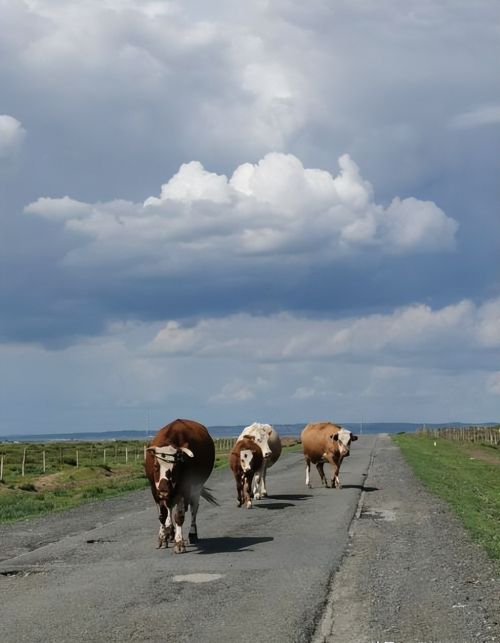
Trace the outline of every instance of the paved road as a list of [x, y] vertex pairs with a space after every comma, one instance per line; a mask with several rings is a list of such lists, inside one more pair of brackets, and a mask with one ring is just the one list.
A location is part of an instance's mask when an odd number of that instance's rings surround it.
[[351, 457], [345, 460], [341, 472], [342, 490], [321, 489], [315, 470], [312, 491], [305, 489], [302, 454], [285, 454], [268, 474], [270, 498], [259, 502], [254, 510], [237, 509], [235, 501], [235, 486], [228, 470], [216, 472], [208, 483], [222, 506], [213, 507], [202, 501], [198, 522], [200, 544], [179, 557], [170, 550], [155, 550], [158, 523], [154, 504], [148, 492], [139, 492], [54, 516], [0, 528], [3, 561], [0, 565], [0, 638], [3, 643], [97, 641], [208, 642], [257, 640], [273, 642], [310, 641], [323, 610], [332, 576], [339, 565], [348, 541], [348, 529], [356, 510], [376, 438], [366, 435], [353, 445]]

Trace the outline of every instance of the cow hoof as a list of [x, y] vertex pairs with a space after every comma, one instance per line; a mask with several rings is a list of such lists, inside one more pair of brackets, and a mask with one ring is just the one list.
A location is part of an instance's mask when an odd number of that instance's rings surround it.
[[175, 544], [174, 549], [174, 553], [178, 554], [185, 553], [186, 553], [186, 547], [184, 541], [180, 540], [182, 541], [176, 541]]
[[255, 493], [254, 496], [255, 499], [258, 500], [262, 498], [260, 497], [262, 497], [260, 493]]
[[251, 509], [252, 507], [252, 502], [250, 501], [248, 501], [246, 505], [248, 509]]

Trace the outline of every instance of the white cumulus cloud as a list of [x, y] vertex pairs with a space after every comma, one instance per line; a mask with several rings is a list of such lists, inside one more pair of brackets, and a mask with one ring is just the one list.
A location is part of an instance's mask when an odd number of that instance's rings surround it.
[[26, 136], [26, 131], [19, 120], [9, 115], [4, 114], [0, 116], [0, 162], [8, 160], [17, 155], [21, 148]]
[[395, 198], [388, 207], [376, 203], [371, 184], [363, 179], [355, 162], [346, 154], [339, 159], [340, 171], [336, 177], [324, 170], [304, 168], [299, 159], [290, 154], [270, 153], [256, 164], [245, 163], [239, 166], [230, 178], [207, 171], [198, 161], [186, 164], [161, 188], [160, 197], [149, 197], [142, 205], [120, 200], [105, 203], [85, 204], [67, 197], [60, 199], [44, 197], [26, 207], [24, 212], [60, 221], [68, 231], [81, 233], [80, 247], [67, 252], [67, 264], [125, 264], [130, 271], [132, 258], [144, 269], [157, 274], [170, 274], [189, 269], [194, 265], [218, 267], [233, 264], [232, 269], [258, 255], [272, 261], [303, 261], [311, 264], [334, 260], [361, 252], [370, 251], [383, 254], [399, 254], [452, 249], [458, 224], [431, 201]]
[[[460, 361], [476, 362], [489, 369], [500, 351], [500, 334], [491, 330], [500, 327], [500, 300], [496, 299], [477, 306], [467, 299], [436, 310], [422, 304], [405, 307], [388, 314], [377, 314], [339, 320], [317, 320], [289, 314], [282, 314], [264, 317], [241, 314], [219, 319], [213, 318], [201, 320], [197, 324], [184, 327], [170, 321], [156, 336], [149, 346], [149, 353], [160, 355], [188, 354], [206, 358], [221, 358], [262, 362], [333, 361], [377, 363], [385, 367], [378, 372], [386, 377], [395, 372], [388, 367], [420, 364], [440, 369], [452, 368]], [[296, 392], [297, 397], [311, 395], [315, 387], [307, 386]]]

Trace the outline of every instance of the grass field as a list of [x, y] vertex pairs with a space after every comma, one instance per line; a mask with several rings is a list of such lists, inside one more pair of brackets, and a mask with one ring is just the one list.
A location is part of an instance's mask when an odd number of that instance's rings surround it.
[[429, 490], [445, 500], [459, 517], [470, 532], [474, 540], [482, 545], [491, 557], [500, 560], [500, 449], [468, 443], [460, 443], [447, 440], [408, 434], [400, 434], [392, 438], [400, 447], [404, 456], [415, 472]]
[[[55, 511], [67, 509], [89, 502], [147, 487], [143, 466], [144, 443], [139, 441], [115, 441], [117, 442], [13, 443], [0, 444], [0, 459], [3, 454], [3, 470], [0, 482], [0, 522], [10, 522]], [[215, 469], [227, 466], [228, 456], [234, 440], [215, 440], [216, 448]], [[300, 449], [300, 443], [292, 439], [284, 439], [285, 451]]]

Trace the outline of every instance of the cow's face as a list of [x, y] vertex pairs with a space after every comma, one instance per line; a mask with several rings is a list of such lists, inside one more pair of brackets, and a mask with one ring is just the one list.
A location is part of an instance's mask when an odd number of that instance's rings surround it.
[[264, 429], [256, 431], [253, 437], [254, 441], [258, 444], [262, 451], [263, 458], [268, 458], [271, 456], [272, 452], [270, 448], [268, 443], [269, 433]]
[[240, 465], [243, 472], [247, 472], [251, 470], [253, 458], [253, 452], [249, 449], [242, 449], [240, 452]]
[[168, 503], [174, 492], [178, 481], [179, 471], [186, 459], [194, 457], [193, 452], [186, 447], [177, 448], [173, 446], [170, 445], [161, 447], [149, 447], [148, 450], [154, 455], [154, 481], [160, 500]]
[[341, 457], [348, 457], [350, 454], [350, 448], [351, 442], [355, 441], [359, 438], [353, 434], [349, 431], [342, 428], [337, 433], [333, 435], [333, 439], [337, 442]]

